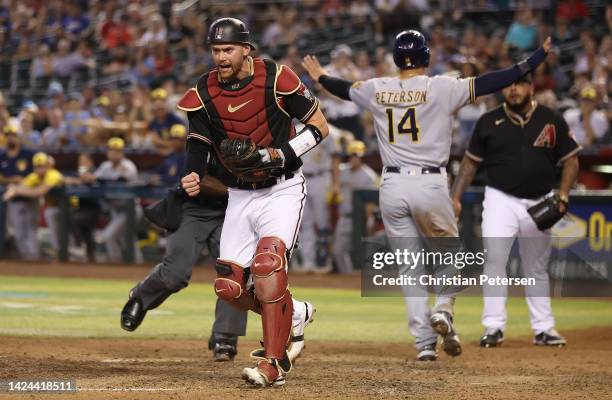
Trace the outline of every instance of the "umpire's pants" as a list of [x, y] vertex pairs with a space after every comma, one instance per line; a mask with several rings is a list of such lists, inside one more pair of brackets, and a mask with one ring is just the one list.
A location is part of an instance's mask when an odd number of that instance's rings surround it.
[[[140, 299], [145, 310], [153, 309], [159, 306], [172, 294], [186, 287], [191, 277], [193, 268], [206, 244], [214, 260], [218, 259], [221, 230], [223, 225], [225, 210], [207, 208], [191, 203], [185, 203], [180, 226], [177, 231], [168, 236], [166, 252], [162, 262], [154, 267], [150, 274], [132, 289], [130, 296]], [[236, 309], [221, 299], [217, 299], [213, 332], [231, 335], [244, 336], [246, 332], [247, 312]]]

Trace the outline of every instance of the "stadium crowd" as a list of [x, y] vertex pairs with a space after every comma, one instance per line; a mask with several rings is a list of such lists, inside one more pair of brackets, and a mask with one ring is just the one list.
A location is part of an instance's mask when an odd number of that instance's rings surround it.
[[[524, 53], [536, 48], [546, 36], [552, 36], [555, 49], [534, 75], [537, 101], [562, 111], [578, 142], [588, 151], [612, 145], [610, 96], [612, 92], [612, 5], [605, 2], [576, 0], [516, 2], [512, 1], [330, 0], [247, 2], [120, 0], [3, 0], [0, 7], [0, 159], [0, 183], [6, 185], [5, 200], [26, 196], [49, 199], [49, 191], [25, 192], [22, 188], [44, 185], [44, 174], [37, 179], [27, 177], [46, 159], [45, 167], [58, 171], [47, 190], [59, 183], [87, 183], [101, 178], [124, 181], [137, 180], [145, 184], [171, 186], [178, 178], [183, 160], [181, 151], [186, 133], [186, 118], [175, 106], [182, 95], [213, 63], [205, 41], [208, 23], [223, 14], [246, 20], [258, 46], [258, 55], [275, 59], [293, 68], [306, 83], [318, 92], [329, 122], [365, 142], [368, 151], [374, 154], [377, 146], [370, 115], [351, 103], [336, 99], [310, 80], [300, 64], [303, 55], [316, 54], [333, 74], [353, 81], [397, 73], [389, 52], [394, 33], [410, 27], [426, 32], [432, 53], [429, 73], [471, 76], [512, 64]], [[461, 109], [457, 114], [453, 145], [458, 153], [466, 146], [477, 118], [500, 101], [499, 96], [489, 96]], [[110, 161], [115, 151], [126, 161], [136, 154], [151, 154], [161, 162], [157, 168], [130, 162], [128, 176], [117, 171], [116, 162], [109, 175], [95, 166], [88, 154], [106, 154]], [[118, 249], [108, 242], [118, 233], [117, 227], [104, 234], [109, 260], [117, 259]], [[91, 203], [83, 219], [83, 226], [92, 225], [101, 206]], [[80, 231], [75, 236], [86, 243], [92, 260], [92, 232]], [[38, 252], [24, 247], [20, 253], [36, 259]], [[80, 161], [65, 161], [65, 154], [82, 154]], [[26, 234], [27, 228], [13, 228], [13, 235]]]

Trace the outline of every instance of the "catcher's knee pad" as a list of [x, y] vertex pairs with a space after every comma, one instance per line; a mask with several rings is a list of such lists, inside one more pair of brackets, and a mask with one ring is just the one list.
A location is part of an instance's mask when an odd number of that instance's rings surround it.
[[255, 292], [259, 301], [263, 303], [271, 303], [279, 301], [284, 297], [288, 287], [288, 282], [286, 268], [286, 247], [283, 241], [274, 237], [264, 237], [259, 242], [257, 247], [256, 254], [251, 269], [255, 286]]
[[215, 267], [217, 274], [214, 284], [215, 292], [218, 297], [226, 301], [239, 309], [248, 310], [259, 312], [259, 308], [252, 292], [246, 289], [246, 284], [248, 277], [248, 271], [238, 265], [226, 260], [217, 260]]
[[286, 246], [282, 240], [274, 237], [263, 237], [258, 244], [253, 264], [251, 270], [255, 287], [255, 294], [261, 305], [261, 309], [265, 354], [266, 358], [280, 360], [284, 358], [286, 346], [289, 339], [292, 323], [293, 304], [291, 295], [288, 289], [286, 266]]

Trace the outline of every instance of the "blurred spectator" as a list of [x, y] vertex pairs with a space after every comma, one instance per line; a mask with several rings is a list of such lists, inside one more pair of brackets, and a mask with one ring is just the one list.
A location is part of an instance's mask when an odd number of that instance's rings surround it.
[[175, 48], [183, 48], [187, 47], [190, 43], [190, 39], [194, 36], [195, 32], [190, 28], [184, 24], [182, 16], [178, 14], [174, 14], [169, 18], [169, 23], [167, 36], [169, 45]]
[[[88, 262], [95, 262], [95, 249], [94, 232], [101, 209], [98, 199], [94, 197], [76, 197], [71, 200], [72, 209], [70, 216], [70, 227], [77, 247], [84, 245]], [[81, 183], [81, 177], [94, 174], [94, 164], [90, 155], [82, 153], [79, 155], [78, 168], [78, 173], [79, 177], [71, 183]]]
[[108, 20], [103, 23], [100, 30], [100, 36], [102, 40], [102, 47], [111, 50], [121, 47], [128, 46], [132, 43], [133, 39], [130, 27], [129, 26], [129, 16], [126, 14], [121, 14], [118, 18], [114, 18], [113, 15], [108, 15]]
[[[6, 203], [7, 226], [12, 233], [18, 251], [21, 257], [26, 260], [34, 260], [38, 258], [39, 252], [37, 237], [38, 215], [38, 204], [37, 200], [21, 196], [15, 196]], [[8, 125], [4, 127], [3, 133], [6, 137], [6, 151], [0, 152], [0, 184], [7, 185], [14, 185], [19, 183], [22, 179], [33, 171], [32, 160], [34, 153], [23, 147], [16, 129], [12, 126]]]
[[556, 14], [557, 18], [562, 18], [571, 21], [581, 19], [588, 17], [589, 11], [587, 6], [583, 0], [564, 0], [558, 3]]
[[575, 33], [571, 27], [570, 27], [568, 19], [564, 17], [557, 17], [554, 30], [552, 37], [553, 43], [557, 46], [575, 41], [577, 38]]
[[580, 93], [580, 107], [567, 110], [564, 114], [564, 117], [569, 126], [570, 130], [574, 136], [577, 143], [585, 147], [593, 144], [602, 139], [608, 130], [609, 126], [606, 115], [603, 111], [597, 110], [597, 92], [592, 86], [585, 86]]
[[548, 107], [552, 109], [558, 109], [558, 102], [557, 98], [555, 94], [552, 90], [545, 90], [534, 94], [534, 98], [538, 103]]
[[176, 124], [185, 124], [183, 120], [174, 113], [169, 111], [167, 101], [168, 93], [165, 89], [159, 88], [151, 92], [150, 97], [152, 104], [153, 118], [148, 125], [148, 130], [153, 133], [154, 133], [153, 138], [154, 145], [161, 151], [168, 151], [170, 148], [170, 144], [168, 141], [170, 127]]
[[67, 33], [70, 39], [78, 39], [79, 37], [84, 35], [90, 24], [90, 20], [87, 16], [83, 14], [83, 9], [81, 3], [76, 1], [65, 3], [65, 14], [61, 21], [61, 27], [63, 32]]
[[371, 66], [370, 58], [367, 52], [362, 50], [357, 53], [355, 59], [355, 63], [358, 70], [359, 80], [367, 80], [376, 77], [376, 71], [372, 65]]
[[561, 66], [559, 62], [559, 51], [553, 47], [553, 50], [549, 52], [547, 57], [545, 63], [548, 67], [551, 76], [554, 83], [555, 90], [559, 92], [564, 92], [568, 90], [570, 86], [570, 81], [568, 76]]
[[186, 157], [185, 152], [186, 128], [183, 124], [175, 124], [170, 128], [169, 135], [169, 141], [172, 152], [165, 157], [161, 165], [156, 169], [155, 173], [151, 178], [151, 184], [156, 185], [161, 185], [169, 187], [177, 184], [177, 183], [184, 172]]
[[91, 56], [91, 51], [88, 47], [85, 41], [79, 42], [77, 49], [71, 53], [70, 48], [70, 42], [64, 39], [59, 41], [57, 54], [53, 62], [53, 70], [55, 75], [61, 78], [65, 78], [70, 77], [71, 74], [81, 67], [91, 69], [95, 68], [95, 61]]
[[70, 95], [66, 105], [66, 112], [64, 118], [66, 125], [66, 131], [69, 144], [73, 146], [88, 145], [91, 141], [88, 136], [88, 132], [87, 121], [92, 117], [88, 110], [82, 110], [83, 96], [78, 93], [75, 93]]
[[576, 57], [576, 62], [574, 68], [574, 72], [578, 74], [584, 73], [591, 74], [595, 66], [597, 53], [597, 45], [595, 39], [591, 33], [587, 31], [582, 32], [580, 36], [583, 49]]
[[521, 8], [516, 11], [514, 21], [509, 28], [505, 40], [509, 44], [514, 46], [523, 51], [529, 50], [535, 47], [535, 43], [537, 32], [536, 21], [530, 8]]
[[20, 126], [19, 134], [22, 139], [24, 144], [29, 147], [36, 148], [42, 145], [42, 136], [40, 132], [34, 129], [34, 114], [29, 112], [24, 112], [19, 120]]
[[42, 145], [49, 148], [58, 148], [69, 144], [68, 130], [63, 118], [63, 111], [59, 108], [54, 108], [49, 111], [49, 125], [42, 133]]
[[138, 40], [137, 43], [138, 46], [148, 46], [149, 44], [164, 43], [166, 40], [167, 34], [167, 30], [165, 26], [164, 20], [160, 14], [154, 14], [147, 22], [149, 27]]
[[[321, 97], [321, 103], [325, 111], [326, 117], [331, 124], [336, 126], [341, 129], [347, 130], [351, 132], [359, 139], [363, 138], [363, 128], [359, 117], [360, 111], [359, 107], [353, 102], [342, 100], [324, 91]], [[356, 81], [360, 79], [359, 71], [352, 61], [352, 51], [350, 47], [346, 45], [339, 45], [331, 53], [332, 64], [325, 67], [330, 76], [337, 76], [350, 81]]]
[[44, 219], [49, 231], [49, 237], [53, 255], [56, 256], [59, 249], [59, 203], [57, 194], [52, 193], [52, 189], [60, 187], [63, 183], [63, 176], [59, 171], [52, 167], [52, 163], [49, 156], [45, 153], [39, 152], [34, 155], [32, 159], [33, 171], [21, 180], [19, 184], [9, 184], [3, 196], [4, 201], [8, 201], [20, 197], [28, 199], [36, 199], [32, 202], [28, 203], [27, 207], [31, 207], [32, 209], [25, 211], [22, 218], [26, 219], [31, 226], [22, 228], [27, 232], [24, 239], [30, 241], [26, 245], [28, 252], [33, 252], [33, 256], [38, 254], [38, 240], [36, 236], [37, 218], [32, 221], [32, 211], [35, 205], [35, 217], [38, 213], [38, 205], [40, 200], [45, 199]]
[[[130, 160], [126, 158], [124, 153], [125, 143], [123, 139], [114, 137], [108, 140], [107, 147], [107, 160], [100, 165], [93, 174], [87, 172], [80, 175], [83, 182], [88, 183], [96, 181], [107, 183], [127, 183], [136, 181], [138, 177], [138, 171], [136, 165]], [[108, 259], [111, 262], [120, 262], [122, 258], [122, 250], [125, 244], [125, 231], [127, 219], [126, 208], [129, 203], [125, 200], [106, 200], [110, 212], [111, 218], [101, 235], [105, 245]], [[136, 244], [136, 238], [133, 238], [136, 252], [136, 262], [142, 262], [142, 255]], [[136, 220], [140, 218], [142, 214], [142, 210], [139, 205], [135, 205]]]
[[555, 82], [553, 78], [550, 73], [550, 69], [546, 63], [542, 63], [532, 74], [533, 78], [534, 90], [535, 93], [546, 90], [555, 90]]
[[32, 77], [36, 79], [46, 77], [50, 77], [53, 73], [54, 60], [55, 56], [52, 54], [48, 45], [43, 43], [38, 48], [38, 52], [36, 56], [33, 60], [31, 67], [31, 71]]

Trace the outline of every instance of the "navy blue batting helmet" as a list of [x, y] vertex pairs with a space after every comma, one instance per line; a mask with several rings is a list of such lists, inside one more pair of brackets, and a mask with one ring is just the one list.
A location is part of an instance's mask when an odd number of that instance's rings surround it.
[[425, 67], [429, 66], [430, 51], [426, 44], [426, 39], [424, 35], [418, 31], [414, 30], [408, 30], [400, 32], [396, 37], [393, 48], [393, 56], [395, 64], [401, 69]]

